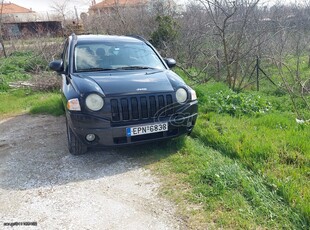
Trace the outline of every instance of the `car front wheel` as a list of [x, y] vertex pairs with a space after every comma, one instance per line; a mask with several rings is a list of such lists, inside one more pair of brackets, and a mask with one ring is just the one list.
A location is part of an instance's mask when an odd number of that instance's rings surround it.
[[80, 141], [73, 132], [71, 128], [69, 127], [67, 119], [66, 121], [67, 132], [68, 146], [69, 152], [73, 155], [81, 155], [87, 152], [87, 146]]

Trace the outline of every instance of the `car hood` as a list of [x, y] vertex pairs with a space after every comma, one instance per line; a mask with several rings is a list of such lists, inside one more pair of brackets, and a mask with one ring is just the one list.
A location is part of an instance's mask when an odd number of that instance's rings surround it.
[[81, 73], [75, 76], [75, 82], [80, 91], [84, 93], [89, 92], [96, 90], [98, 91], [98, 86], [105, 95], [111, 95], [118, 94], [118, 95], [143, 93], [170, 92], [174, 90], [175, 86], [175, 81], [173, 73], [168, 73], [172, 71], [160, 70], [140, 71], [122, 71], [86, 73]]

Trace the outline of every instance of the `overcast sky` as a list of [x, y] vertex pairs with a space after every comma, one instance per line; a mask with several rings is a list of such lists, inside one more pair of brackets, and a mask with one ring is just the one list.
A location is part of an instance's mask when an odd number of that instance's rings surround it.
[[[35, 11], [39, 13], [48, 12], [52, 13], [51, 12], [52, 9], [51, 6], [55, 5], [55, 2], [61, 2], [59, 3], [68, 2], [68, 10], [74, 12], [74, 7], [76, 7], [77, 8], [79, 13], [83, 12], [87, 12], [89, 7], [91, 4], [92, 0], [3, 0], [6, 2], [11, 2], [29, 9], [30, 8]], [[186, 0], [175, 0], [176, 3], [180, 4], [188, 2], [190, 2]], [[279, 0], [261, 0], [261, 2], [276, 2]], [[290, 1], [294, 2], [294, 0], [280, 0], [281, 3]], [[96, 0], [97, 4], [103, 0]]]
[[[55, 5], [55, 2], [63, 3], [64, 2], [68, 2], [68, 8], [72, 8], [72, 11], [74, 11], [74, 6], [76, 6], [79, 11], [80, 12], [87, 11], [90, 5], [91, 0], [5, 0], [5, 2], [10, 2], [29, 9], [32, 8], [32, 10], [40, 13], [43, 12], [49, 12], [52, 10], [51, 6]], [[100, 2], [100, 0], [98, 1], [96, 2]]]

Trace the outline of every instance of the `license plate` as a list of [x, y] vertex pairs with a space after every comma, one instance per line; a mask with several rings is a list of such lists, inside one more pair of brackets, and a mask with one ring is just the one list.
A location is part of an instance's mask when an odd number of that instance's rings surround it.
[[127, 137], [141, 135], [155, 133], [159, 132], [168, 131], [168, 124], [167, 122], [165, 123], [159, 123], [150, 125], [140, 126], [128, 128], [126, 128]]

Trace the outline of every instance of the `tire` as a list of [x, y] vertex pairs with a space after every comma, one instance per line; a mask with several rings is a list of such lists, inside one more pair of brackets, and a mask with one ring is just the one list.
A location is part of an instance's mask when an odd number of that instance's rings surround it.
[[68, 146], [69, 152], [73, 155], [81, 155], [86, 153], [87, 151], [87, 146], [80, 141], [73, 132], [72, 130], [69, 126], [67, 121], [66, 119], [67, 134]]

